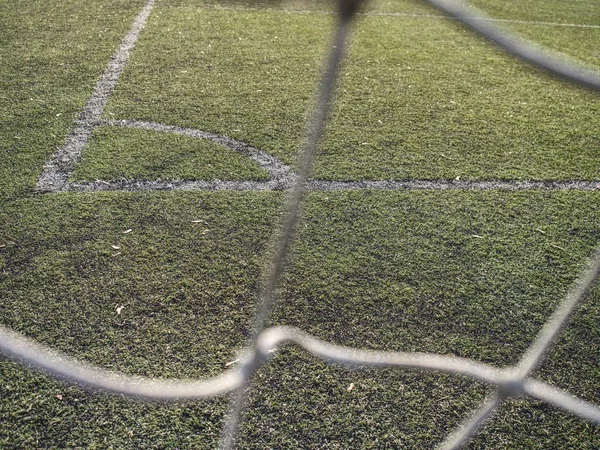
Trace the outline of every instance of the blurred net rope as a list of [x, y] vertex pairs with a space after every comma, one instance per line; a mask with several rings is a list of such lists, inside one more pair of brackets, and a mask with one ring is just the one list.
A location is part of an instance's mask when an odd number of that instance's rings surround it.
[[[284, 269], [284, 261], [289, 249], [299, 217], [300, 208], [316, 151], [328, 114], [352, 21], [364, 0], [339, 0], [338, 22], [313, 114], [310, 120], [307, 143], [300, 152], [300, 170], [286, 202], [283, 221], [266, 275], [266, 282], [261, 294], [252, 338], [238, 367], [207, 380], [164, 380], [126, 375], [112, 372], [80, 362], [62, 353], [55, 351], [5, 327], [0, 326], [0, 349], [7, 355], [54, 376], [88, 387], [151, 400], [204, 398], [235, 392], [234, 402], [224, 427], [221, 448], [228, 449], [234, 448], [247, 397], [247, 391], [258, 368], [267, 362], [274, 350], [284, 342], [294, 342], [313, 355], [327, 361], [345, 365], [377, 367], [397, 367], [441, 372], [470, 377], [496, 387], [494, 395], [484, 401], [477, 411], [466, 420], [438, 446], [442, 449], [454, 449], [465, 443], [505, 399], [527, 395], [600, 425], [600, 406], [582, 400], [565, 391], [535, 379], [530, 376], [579, 303], [585, 299], [600, 274], [600, 246], [596, 249], [586, 269], [545, 324], [519, 363], [512, 367], [500, 368], [463, 358], [425, 353], [381, 352], [345, 347], [322, 341], [296, 328], [284, 327], [266, 327], [275, 301], [275, 292]], [[425, 0], [430, 4], [516, 56], [556, 76], [594, 91], [600, 91], [600, 74], [514, 36], [498, 28], [483, 14], [452, 0]]]

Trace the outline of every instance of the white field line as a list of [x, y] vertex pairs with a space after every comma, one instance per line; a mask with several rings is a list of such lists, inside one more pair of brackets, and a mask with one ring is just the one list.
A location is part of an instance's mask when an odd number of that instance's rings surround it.
[[[286, 190], [292, 187], [297, 175], [292, 169], [277, 158], [261, 150], [231, 138], [200, 130], [150, 122], [127, 120], [108, 121], [95, 120], [93, 126], [101, 125], [140, 129], [177, 134], [197, 139], [209, 140], [242, 154], [257, 163], [269, 176], [269, 181], [235, 180], [126, 180], [111, 181], [99, 180], [88, 182], [68, 182], [69, 172], [54, 172], [65, 177], [60, 183], [44, 184], [43, 192], [156, 191], [167, 190], [202, 191], [265, 191]], [[476, 181], [444, 179], [440, 180], [385, 180], [339, 181], [308, 179], [306, 186], [307, 191], [380, 190], [488, 190], [519, 191], [545, 190], [560, 191], [572, 190], [581, 191], [600, 191], [600, 181], [502, 181], [498, 180]]]
[[[311, 15], [335, 15], [336, 11], [316, 10], [299, 10], [251, 7], [202, 6], [202, 8], [181, 6], [173, 6], [170, 8], [189, 9], [206, 9], [223, 11], [244, 12], [258, 12], [262, 11], [275, 12], [286, 14]], [[582, 24], [563, 22], [537, 21], [533, 20], [506, 19], [497, 18], [474, 18], [477, 20], [493, 22], [542, 26], [559, 27], [577, 28], [600, 29], [600, 25], [588, 24]], [[458, 20], [447, 15], [437, 14], [415, 13], [391, 12], [383, 12], [371, 11], [356, 14], [365, 17], [379, 17], [422, 18]]]
[[[205, 190], [211, 191], [224, 190], [244, 191], [248, 190], [265, 191], [290, 189], [298, 175], [292, 169], [277, 158], [261, 150], [231, 138], [200, 130], [150, 122], [126, 120], [100, 122], [105, 125], [141, 129], [178, 134], [198, 139], [209, 140], [246, 156], [254, 161], [269, 174], [270, 179], [266, 181], [200, 180], [196, 181], [176, 180], [130, 180], [108, 181], [98, 180], [93, 182], [75, 183], [66, 183], [61, 187], [60, 192], [69, 191], [92, 192], [97, 191]], [[499, 181], [493, 180], [483, 181], [445, 180], [406, 180], [402, 181], [386, 180], [344, 181], [316, 180], [312, 179], [307, 181], [307, 191], [318, 191], [363, 190], [367, 189], [378, 190], [499, 190], [512, 191], [535, 190], [564, 190], [595, 191], [600, 190], [600, 181]]]
[[[219, 191], [223, 190], [242, 191], [263, 191], [286, 190], [292, 187], [297, 175], [292, 169], [277, 158], [261, 150], [231, 138], [200, 130], [150, 122], [127, 120], [99, 121], [102, 125], [141, 129], [177, 134], [197, 139], [209, 140], [246, 156], [257, 163], [269, 176], [269, 181], [199, 180], [126, 180], [110, 181], [98, 180], [91, 182], [66, 182], [58, 186], [53, 186], [46, 191], [59, 192], [138, 191], [180, 190], [189, 191]], [[514, 191], [537, 190], [555, 190], [600, 191], [600, 181], [500, 181], [496, 180], [480, 181], [450, 180], [387, 180], [337, 181], [308, 179], [306, 186], [307, 191], [380, 190], [495, 190]]]
[[[141, 191], [166, 190], [177, 190], [194, 191], [198, 190], [213, 191], [229, 190], [236, 191], [269, 191], [290, 189], [298, 175], [288, 166], [275, 157], [261, 150], [231, 138], [200, 130], [150, 122], [126, 120], [98, 121], [102, 125], [141, 129], [177, 134], [199, 139], [208, 140], [240, 153], [255, 161], [270, 177], [269, 181], [199, 180], [126, 180], [110, 181], [98, 180], [91, 182], [65, 182], [58, 186], [52, 186], [45, 191], [56, 192]], [[455, 180], [398, 180], [335, 181], [308, 179], [306, 186], [307, 191], [379, 190], [497, 190], [511, 191], [552, 190], [600, 191], [600, 181], [501, 181], [497, 180], [479, 181]]]
[[497, 181], [493, 180], [485, 181], [439, 180], [377, 181], [336, 181], [310, 180], [308, 189], [314, 191], [331, 191], [365, 189], [390, 190], [494, 190], [515, 191], [538, 190], [559, 190], [600, 191], [600, 182], [594, 181]]
[[[345, 181], [307, 180], [306, 191], [340, 191], [363, 190], [407, 191], [411, 190], [440, 191], [444, 190], [465, 191], [594, 191], [600, 192], [600, 183], [593, 181], [567, 181], [563, 182], [549, 181], [479, 181], [433, 180], [387, 181], [383, 180], [365, 181]], [[84, 192], [117, 191], [123, 192], [172, 190], [193, 191], [269, 191], [286, 190], [290, 188], [291, 181], [280, 180], [260, 181], [230, 181], [224, 180], [202, 181], [170, 180], [158, 180], [154, 181], [134, 180], [106, 181], [99, 180], [91, 182], [71, 183], [64, 184], [61, 189], [53, 192]]]
[[50, 161], [46, 164], [35, 188], [40, 191], [58, 191], [65, 190], [69, 175], [80, 158], [82, 153], [86, 146], [90, 136], [100, 120], [105, 106], [115, 87], [119, 77], [128, 61], [130, 54], [152, 10], [155, 0], [149, 0], [134, 21], [132, 27], [128, 32], [97, 83], [91, 96], [75, 123], [75, 128], [67, 138], [65, 144], [51, 157]]
[[271, 180], [280, 182], [286, 184], [293, 178], [290, 167], [281, 162], [279, 159], [261, 150], [239, 141], [223, 136], [199, 130], [150, 122], [127, 120], [120, 120], [116, 121], [105, 121], [104, 124], [122, 127], [142, 129], [176, 134], [190, 137], [198, 139], [209, 140], [246, 156], [257, 163], [260, 167], [268, 173]]

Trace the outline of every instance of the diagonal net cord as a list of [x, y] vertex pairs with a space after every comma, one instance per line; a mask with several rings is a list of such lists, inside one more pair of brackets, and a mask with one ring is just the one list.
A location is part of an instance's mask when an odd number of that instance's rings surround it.
[[[591, 70], [550, 51], [541, 52], [539, 47], [516, 36], [496, 26], [490, 18], [471, 6], [467, 7], [454, 0], [425, 0], [431, 5], [457, 19], [469, 28], [516, 56], [550, 74], [592, 90], [600, 91], [600, 74], [595, 70]], [[546, 323], [536, 339], [522, 359], [519, 368], [514, 369], [514, 375], [506, 381], [511, 385], [515, 396], [525, 391], [535, 396], [533, 391], [525, 388], [524, 381], [539, 363], [543, 355], [569, 318], [577, 305], [585, 296], [597, 278], [600, 267], [600, 249], [597, 249], [590, 268]], [[451, 449], [459, 447], [474, 433], [495, 410], [501, 402], [501, 395], [485, 401], [475, 415], [464, 423], [460, 429], [441, 444], [440, 448]], [[582, 409], [579, 415], [584, 415]]]
[[[498, 393], [494, 398], [486, 400], [477, 413], [469, 419], [439, 447], [443, 449], [453, 449], [459, 446], [472, 436], [503, 400], [510, 397], [516, 397], [526, 393], [541, 400], [557, 405], [556, 400], [563, 395], [557, 392], [553, 392], [550, 386], [537, 384], [540, 382], [527, 378], [539, 363], [546, 351], [572, 314], [578, 304], [586, 297], [600, 275], [600, 249], [598, 247], [587, 270], [580, 276], [578, 281], [542, 328], [537, 337], [520, 361], [514, 368], [507, 371], [505, 379], [498, 385]], [[561, 407], [581, 416], [593, 420], [586, 406], [569, 396], [568, 398], [562, 397]]]
[[458, 448], [467, 442], [470, 437], [479, 429], [499, 405], [502, 400], [496, 395], [491, 398], [485, 400], [478, 410], [457, 430], [446, 438], [438, 447], [439, 450], [450, 450]]
[[562, 55], [547, 49], [543, 49], [539, 46], [523, 39], [494, 24], [493, 20], [476, 8], [464, 6], [455, 0], [424, 0], [429, 4], [457, 19], [466, 26], [512, 54], [537, 67], [553, 75], [591, 90], [600, 91], [600, 73], [566, 58]]
[[[234, 408], [229, 418], [222, 445], [226, 448], [233, 446], [246, 397], [245, 392], [257, 368], [266, 362], [273, 350], [286, 341], [294, 342], [315, 356], [328, 361], [356, 366], [397, 367], [437, 371], [474, 378], [498, 387], [496, 395], [485, 401], [477, 412], [441, 444], [441, 448], [455, 448], [465, 443], [504, 399], [526, 394], [570, 412], [600, 425], [600, 407], [577, 398], [560, 389], [529, 377], [578, 304], [585, 298], [596, 281], [600, 272], [600, 247], [596, 251], [589, 266], [546, 324], [519, 364], [515, 368], [502, 369], [463, 358], [431, 354], [368, 351], [340, 346], [325, 342], [294, 328], [284, 327], [265, 328], [274, 300], [274, 295], [298, 217], [300, 205], [317, 144], [327, 116], [327, 112], [350, 23], [360, 0], [341, 0], [340, 20], [313, 121], [310, 129], [308, 142], [302, 153], [301, 172], [286, 205], [286, 215], [261, 301], [251, 345], [244, 361], [237, 370], [231, 370], [206, 380], [164, 380], [113, 373], [78, 361], [66, 355], [48, 348], [20, 334], [0, 326], [0, 349], [8, 355], [21, 360], [32, 367], [46, 371], [55, 376], [80, 383], [85, 386], [148, 399], [177, 399], [210, 397], [236, 391], [237, 397]], [[600, 90], [600, 79], [595, 73], [583, 71], [572, 64], [549, 59], [529, 44], [512, 37], [503, 35], [495, 28], [481, 25], [481, 16], [474, 16], [471, 8], [468, 12], [449, 0], [428, 0], [431, 4], [449, 13], [510, 51], [558, 75], [592, 89]]]

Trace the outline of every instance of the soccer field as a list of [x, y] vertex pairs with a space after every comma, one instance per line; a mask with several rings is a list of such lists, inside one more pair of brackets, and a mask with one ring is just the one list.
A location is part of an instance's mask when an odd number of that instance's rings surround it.
[[[54, 349], [111, 371], [161, 378], [209, 378], [236, 367], [239, 353], [252, 334], [258, 298], [286, 197], [299, 169], [298, 160], [336, 19], [329, 5], [311, 1], [270, 2], [194, 0], [15, 1], [0, 4], [0, 323]], [[518, 61], [419, 1], [379, 0], [367, 4], [354, 25], [332, 110], [308, 183], [300, 218], [268, 326], [291, 325], [332, 343], [362, 349], [454, 355], [498, 367], [516, 365], [584, 268], [600, 238], [600, 96], [551, 77]], [[255, 375], [238, 439], [238, 448], [433, 448], [494, 393], [494, 387], [467, 377], [405, 369], [344, 367], [326, 363], [294, 345], [283, 345]], [[85, 390], [38, 373], [4, 357], [0, 361], [0, 448], [213, 448], [217, 446], [233, 395], [184, 402], [156, 403]], [[592, 67], [600, 67], [600, 6], [593, 0], [476, 1], [471, 2], [511, 31]], [[471, 448], [600, 448], [599, 426], [526, 396], [505, 401], [467, 446]], [[600, 288], [594, 286], [532, 376], [595, 404], [600, 397]]]

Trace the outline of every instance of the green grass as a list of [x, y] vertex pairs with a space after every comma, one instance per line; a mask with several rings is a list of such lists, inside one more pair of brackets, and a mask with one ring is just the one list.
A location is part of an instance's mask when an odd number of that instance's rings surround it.
[[[474, 358], [500, 366], [515, 363], [566, 290], [599, 237], [597, 226], [598, 193], [417, 193], [359, 192], [311, 194], [273, 323], [297, 326], [340, 344], [389, 350], [432, 351]], [[250, 328], [262, 258], [282, 196], [265, 193], [159, 193], [153, 194], [64, 195], [24, 200], [1, 214], [6, 233], [16, 244], [4, 249], [1, 283], [3, 323], [75, 356], [115, 370], [162, 377], [202, 377], [217, 374], [234, 358]], [[320, 446], [337, 441], [367, 447], [377, 438], [386, 443], [420, 448], [431, 446], [473, 408], [487, 390], [466, 380], [401, 371], [355, 371], [333, 367], [287, 349], [261, 372], [252, 394], [252, 406], [244, 430], [244, 448]], [[124, 405], [123, 401], [44, 382], [9, 365], [3, 390], [2, 415], [14, 425], [5, 431], [5, 445], [41, 438], [41, 446], [81, 445], [108, 432], [114, 446], [139, 447], [151, 435], [169, 436], [175, 446], [212, 445], [225, 408], [221, 400], [180, 407]], [[600, 340], [596, 327], [590, 327], [599, 311], [596, 294], [549, 361], [551, 371], [542, 375], [559, 385], [592, 401], [598, 394], [598, 368], [594, 362]], [[554, 443], [568, 442], [575, 426], [580, 449], [599, 445], [597, 432], [578, 419], [557, 419], [547, 407], [518, 403], [519, 421], [538, 426], [531, 416], [549, 414]], [[75, 431], [61, 438], [55, 430], [43, 431], [53, 416], [62, 417], [59, 429], [73, 427]], [[78, 413], [91, 417], [90, 423], [78, 423]], [[344, 391], [352, 381], [357, 387], [353, 395]], [[516, 418], [509, 415], [494, 426], [499, 427]], [[27, 407], [33, 403], [41, 409], [32, 413]], [[521, 439], [503, 432], [501, 439]], [[208, 225], [191, 222], [201, 217]], [[40, 388], [23, 390], [35, 382]], [[125, 305], [119, 316], [114, 309]], [[184, 411], [195, 419], [186, 421]]]
[[[544, 180], [596, 179], [599, 174], [597, 161], [599, 100], [596, 96], [543, 77], [537, 71], [521, 66], [503, 53], [478, 40], [450, 20], [377, 16], [361, 18], [344, 74], [338, 102], [314, 174], [317, 178], [340, 180], [383, 179], [461, 179]], [[331, 17], [327, 15], [303, 15], [261, 11], [237, 12], [221, 9], [160, 8], [151, 19], [145, 34], [107, 109], [116, 118], [131, 118], [182, 125], [228, 135], [276, 155], [288, 163], [294, 163], [296, 150], [302, 140], [303, 126], [326, 43]], [[585, 55], [600, 35], [600, 29], [551, 29], [538, 27], [526, 33], [570, 53], [592, 62], [595, 53]]]
[[16, 199], [31, 192], [44, 163], [63, 142], [75, 118], [91, 94], [95, 84], [142, 4], [143, 0], [97, 1], [85, 5], [73, 0], [52, 1], [35, 0], [31, 1], [3, 2], [0, 7], [0, 118], [0, 200]]
[[[142, 2], [18, 2], [0, 4], [0, 120], [0, 322], [58, 350], [114, 371], [159, 377], [210, 377], [223, 371], [250, 335], [262, 270], [284, 197], [282, 192], [218, 192], [76, 193], [36, 195], [32, 192], [43, 165], [64, 139]], [[296, 326], [335, 343], [370, 349], [434, 352], [462, 356], [499, 366], [515, 364], [569, 288], [600, 238], [600, 192], [359, 191], [309, 193], [271, 323]], [[547, 78], [517, 64], [447, 20], [366, 15], [360, 21], [315, 176], [328, 179], [431, 178], [495, 179], [598, 179], [598, 97]], [[214, 1], [159, 0], [108, 106], [106, 118], [147, 120], [219, 133], [247, 142], [294, 164], [333, 19], [329, 15], [224, 10]], [[491, 390], [468, 379], [414, 371], [343, 368], [320, 361], [288, 345], [257, 373], [240, 437], [240, 448], [431, 448], [467, 416]], [[215, 448], [230, 397], [172, 404], [150, 403], [87, 391], [48, 378], [7, 359], [0, 359], [0, 448]], [[212, 143], [156, 132], [100, 126], [72, 177], [77, 181], [133, 179], [261, 179], [265, 176], [251, 161]], [[507, 402], [468, 448], [600, 448], [598, 428], [581, 419], [525, 398]], [[594, 403], [600, 398], [599, 350], [600, 290], [597, 286], [551, 349], [535, 376]], [[590, 2], [481, 2], [476, 3], [502, 18], [597, 23]], [[598, 30], [516, 25], [510, 28], [588, 63], [594, 63]], [[432, 12], [412, 2], [380, 1], [369, 7], [375, 11]], [[313, 2], [288, 5], [283, 2], [270, 8], [324, 9]], [[234, 2], [224, 6], [241, 9], [250, 3]]]
[[105, 127], [100, 127], [95, 130], [89, 145], [71, 177], [72, 181], [117, 180], [146, 180], [167, 179], [190, 180], [265, 180], [269, 177], [256, 163], [234, 151], [209, 141], [154, 131]]
[[[125, 117], [201, 129], [218, 133], [258, 146], [289, 162], [298, 145], [298, 136], [302, 134], [306, 112], [309, 106], [323, 50], [322, 46], [329, 33], [327, 25], [332, 23], [330, 17], [299, 16], [281, 16], [277, 13], [240, 14], [228, 11], [195, 10], [157, 7], [156, 14], [151, 17], [134, 55], [107, 108], [107, 114], [114, 119]], [[157, 73], [165, 72], [162, 89], [156, 89]], [[162, 113], [151, 105], [161, 104]]]
[[490, 16], [495, 18], [524, 20], [529, 21], [538, 21], [581, 24], [598, 25], [600, 18], [600, 6], [593, 0], [577, 0], [568, 2], [564, 2], [559, 0], [528, 0], [517, 2], [508, 2], [496, 0], [473, 0], [470, 3], [486, 12]]

